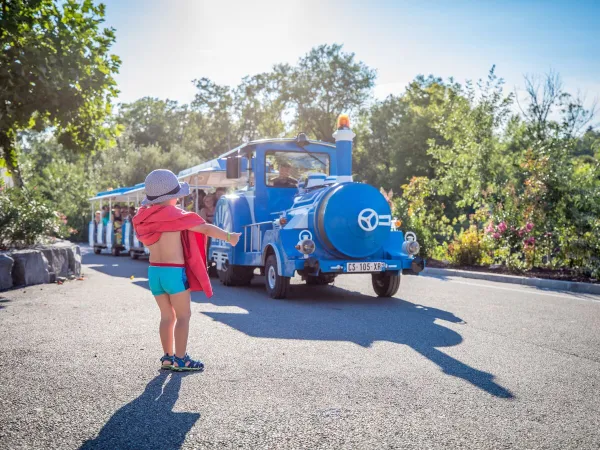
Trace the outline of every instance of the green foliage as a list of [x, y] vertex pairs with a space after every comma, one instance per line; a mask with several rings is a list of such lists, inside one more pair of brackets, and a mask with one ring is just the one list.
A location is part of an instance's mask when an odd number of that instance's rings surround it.
[[512, 95], [504, 96], [502, 88], [503, 80], [496, 77], [493, 67], [485, 83], [479, 81], [477, 90], [469, 82], [465, 88], [457, 84], [450, 85], [445, 101], [438, 107], [444, 119], [438, 122], [437, 128], [446, 143], [441, 145], [430, 141], [430, 153], [434, 160], [433, 164], [436, 175], [436, 186], [439, 194], [450, 196], [458, 208], [477, 208], [483, 204], [482, 194], [490, 189], [503, 185], [507, 179], [505, 158], [500, 145], [500, 130], [509, 117], [512, 100]]
[[157, 145], [141, 146], [136, 147], [132, 141], [125, 136], [119, 142], [117, 146], [103, 152], [98, 159], [96, 165], [99, 183], [104, 188], [114, 188], [122, 186], [131, 186], [143, 182], [147, 174], [157, 168], [165, 168], [177, 173], [183, 169], [191, 167], [202, 162], [199, 156], [188, 153], [185, 149], [174, 145], [170, 151], [165, 151]]
[[403, 186], [404, 191], [402, 197], [396, 200], [395, 210], [399, 212], [399, 217], [403, 222], [402, 230], [415, 232], [421, 245], [421, 255], [428, 257], [435, 257], [436, 248], [439, 242], [449, 236], [452, 231], [449, 220], [444, 213], [445, 205], [433, 190], [432, 181], [425, 177], [414, 177], [408, 185]]
[[444, 142], [436, 127], [442, 117], [437, 113], [447, 94], [447, 88], [440, 79], [432, 77], [425, 78], [420, 76], [408, 86], [405, 93], [400, 96], [390, 96], [382, 102], [373, 105], [368, 114], [362, 118], [363, 124], [357, 132], [358, 137], [354, 159], [355, 172], [360, 173], [362, 179], [372, 184], [397, 189], [414, 177], [426, 176], [430, 178], [434, 176], [431, 157], [428, 153], [430, 142], [441, 144]]
[[462, 230], [455, 236], [453, 241], [448, 245], [446, 250], [449, 261], [453, 264], [461, 266], [478, 266], [490, 262], [488, 257], [489, 247], [484, 239], [484, 235], [482, 231], [478, 229], [476, 225], [471, 225], [468, 229]]
[[117, 95], [116, 84], [111, 75], [117, 72], [120, 62], [119, 58], [107, 52], [115, 39], [114, 29], [99, 29], [104, 17], [104, 5], [95, 5], [91, 0], [78, 1], [34, 0], [13, 0], [1, 2], [0, 21], [0, 86], [7, 87], [0, 90], [0, 137], [1, 156], [13, 174], [18, 187], [22, 182], [17, 158], [16, 139], [19, 131], [29, 129], [41, 130], [49, 126], [54, 127], [61, 143], [70, 148], [85, 152], [102, 147], [111, 136], [111, 128], [106, 126], [106, 119], [110, 112], [110, 100]]
[[294, 116], [294, 128], [299, 131], [304, 131], [317, 139], [332, 142], [332, 126], [336, 121], [338, 115], [342, 113], [355, 113], [363, 106], [370, 95], [377, 73], [361, 62], [357, 62], [353, 53], [342, 52], [342, 45], [333, 45], [321, 45], [314, 48], [301, 59], [295, 67], [279, 66], [275, 71], [276, 77], [281, 80], [282, 94], [286, 103], [291, 109]]
[[61, 214], [55, 211], [49, 202], [42, 197], [36, 190], [31, 191], [12, 188], [5, 188], [0, 190], [0, 249], [17, 248], [33, 245], [50, 236], [57, 237], [65, 237], [68, 233], [65, 225], [66, 218]]

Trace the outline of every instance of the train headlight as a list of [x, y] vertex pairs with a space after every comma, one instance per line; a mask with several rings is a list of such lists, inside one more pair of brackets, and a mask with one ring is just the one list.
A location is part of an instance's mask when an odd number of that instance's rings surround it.
[[297, 250], [306, 255], [311, 254], [315, 251], [316, 246], [314, 241], [310, 239], [305, 239], [301, 241], [295, 246]]
[[403, 245], [403, 248], [404, 252], [410, 255], [415, 255], [419, 253], [420, 247], [417, 241], [405, 241]]

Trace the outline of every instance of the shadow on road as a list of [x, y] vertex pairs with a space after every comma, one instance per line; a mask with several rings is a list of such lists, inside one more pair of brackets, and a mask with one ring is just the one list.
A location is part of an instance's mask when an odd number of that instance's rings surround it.
[[279, 301], [267, 298], [262, 285], [255, 284], [250, 288], [239, 289], [228, 294], [216, 296], [210, 302], [224, 306], [237, 306], [244, 309], [249, 313], [203, 312], [209, 317], [253, 337], [285, 339], [341, 341], [349, 341], [368, 348], [376, 341], [387, 341], [407, 345], [440, 367], [444, 373], [464, 380], [496, 397], [513, 398], [512, 393], [493, 381], [494, 375], [476, 369], [443, 353], [437, 348], [459, 345], [462, 341], [460, 334], [437, 323], [436, 319], [453, 323], [464, 323], [461, 319], [447, 311], [416, 304], [399, 299], [380, 299], [335, 287], [318, 287], [303, 285], [295, 285], [289, 300]]
[[0, 296], [0, 310], [5, 308], [6, 307], [5, 303], [9, 303], [11, 301], [7, 298], [3, 297]]
[[[450, 312], [413, 303], [396, 298], [388, 299], [367, 296], [359, 292], [331, 286], [310, 286], [303, 284], [294, 284], [288, 300], [271, 300], [264, 290], [264, 277], [256, 276], [251, 287], [229, 288], [222, 286], [216, 279], [212, 280], [215, 296], [208, 301], [216, 306], [236, 306], [243, 309], [248, 313], [202, 312], [206, 315], [252, 337], [305, 340], [347, 341], [369, 348], [375, 341], [386, 341], [406, 345], [434, 363], [446, 374], [460, 378], [496, 397], [503, 398], [513, 398], [512, 393], [495, 382], [492, 374], [474, 368], [443, 353], [438, 348], [458, 345], [463, 341], [460, 334], [435, 322], [439, 320], [454, 323], [465, 323]], [[96, 265], [93, 269], [114, 276], [128, 278], [132, 275], [142, 278], [147, 276], [147, 262], [92, 254], [85, 255], [84, 263]], [[208, 302], [203, 292], [192, 293], [192, 301], [199, 303]], [[135, 280], [135, 284], [148, 288], [147, 281]]]
[[118, 410], [109, 420], [100, 431], [97, 438], [85, 442], [80, 448], [81, 450], [96, 449], [142, 449], [146, 448], [167, 449], [179, 449], [183, 444], [188, 433], [200, 417], [200, 413], [185, 413], [172, 411], [179, 395], [182, 377], [190, 374], [176, 374], [171, 372], [164, 371], [148, 383], [143, 393], [138, 397]]

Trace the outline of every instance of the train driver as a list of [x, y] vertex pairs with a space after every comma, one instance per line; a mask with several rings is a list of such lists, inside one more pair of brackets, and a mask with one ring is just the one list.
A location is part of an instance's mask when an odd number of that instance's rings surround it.
[[298, 181], [291, 177], [291, 165], [287, 162], [281, 162], [279, 165], [279, 173], [278, 177], [274, 178], [272, 181], [272, 185], [275, 187], [297, 187]]

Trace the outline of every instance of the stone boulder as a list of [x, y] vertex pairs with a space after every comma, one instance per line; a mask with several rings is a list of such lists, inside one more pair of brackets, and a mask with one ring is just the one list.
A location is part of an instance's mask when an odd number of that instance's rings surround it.
[[12, 272], [13, 286], [20, 286], [49, 283], [50, 278], [47, 259], [42, 251], [30, 249], [32, 250], [20, 250], [11, 252], [11, 256], [14, 260], [14, 266]]
[[9, 255], [4, 253], [0, 253], [0, 290], [9, 289], [13, 287], [12, 272], [13, 267], [14, 263], [14, 259]]
[[65, 277], [68, 275], [69, 265], [69, 258], [67, 249], [63, 247], [49, 246], [45, 246], [39, 249], [44, 255], [48, 262], [49, 282], [55, 282], [57, 277]]
[[48, 261], [49, 266], [50, 282], [54, 281], [58, 278], [64, 278], [72, 276], [80, 276], [81, 272], [81, 254], [78, 246], [68, 241], [59, 241], [53, 245], [37, 246], [36, 248], [42, 252]]
[[81, 250], [78, 245], [71, 244], [71, 249], [69, 252], [69, 270], [71, 274], [77, 277], [81, 276], [81, 267], [82, 261]]

